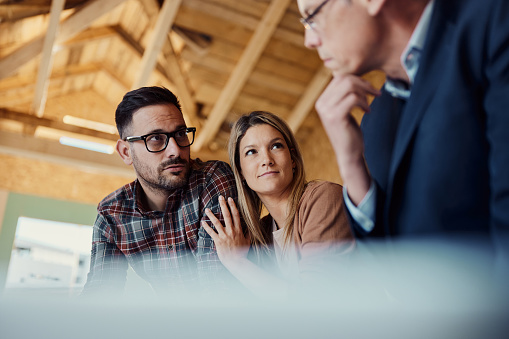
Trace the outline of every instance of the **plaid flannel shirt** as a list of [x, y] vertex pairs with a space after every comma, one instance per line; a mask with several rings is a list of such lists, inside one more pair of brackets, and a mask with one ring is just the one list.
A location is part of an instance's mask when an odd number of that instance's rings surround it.
[[82, 293], [86, 295], [96, 291], [114, 293], [123, 291], [129, 264], [140, 277], [149, 282], [156, 292], [175, 291], [182, 289], [195, 292], [197, 287], [203, 291], [212, 288], [226, 288], [225, 279], [228, 280], [228, 274], [217, 255], [213, 241], [200, 224], [201, 220], [210, 221], [203, 211], [208, 207], [224, 223], [218, 201], [219, 194], [237, 200], [237, 192], [233, 173], [228, 164], [220, 161], [202, 162], [198, 160], [191, 162], [191, 173], [187, 185], [175, 191], [168, 197], [165, 211], [149, 211], [142, 206], [138, 179], [124, 186], [103, 199], [98, 207], [98, 214], [94, 227], [90, 271]]

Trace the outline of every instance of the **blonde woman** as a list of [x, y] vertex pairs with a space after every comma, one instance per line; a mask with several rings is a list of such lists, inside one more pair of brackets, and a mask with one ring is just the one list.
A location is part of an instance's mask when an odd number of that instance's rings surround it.
[[[238, 192], [238, 210], [232, 198], [220, 197], [220, 204], [225, 222], [224, 226], [210, 211], [206, 211], [215, 229], [203, 221], [203, 227], [213, 239], [220, 259], [227, 269], [247, 287], [255, 293], [266, 296], [268, 289], [276, 295], [286, 295], [290, 282], [303, 280], [307, 276], [313, 276], [317, 267], [317, 261], [322, 255], [349, 251], [353, 245], [353, 239], [343, 205], [341, 186], [332, 182], [322, 181], [306, 182], [303, 160], [294, 136], [285, 121], [270, 112], [255, 111], [239, 118], [233, 127], [229, 142], [229, 159], [235, 176]], [[248, 251], [251, 247], [258, 256], [273, 252], [281, 274], [274, 275], [247, 258]], [[241, 215], [247, 226], [247, 235], [242, 231]], [[262, 204], [269, 214], [261, 219]]]

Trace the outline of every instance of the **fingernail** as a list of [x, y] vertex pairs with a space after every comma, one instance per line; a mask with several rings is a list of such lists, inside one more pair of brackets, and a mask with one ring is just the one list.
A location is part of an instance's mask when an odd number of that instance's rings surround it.
[[219, 197], [219, 201], [220, 200], [224, 201], [224, 198], [221, 194]]
[[205, 210], [206, 213], [210, 212], [210, 210], [211, 209], [207, 208]]
[[228, 199], [229, 202], [233, 202], [233, 200], [230, 196]]

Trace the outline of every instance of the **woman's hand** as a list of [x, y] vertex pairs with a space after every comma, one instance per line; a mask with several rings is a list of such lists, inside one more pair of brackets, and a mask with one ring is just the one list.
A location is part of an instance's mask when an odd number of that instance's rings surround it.
[[217, 232], [213, 229], [204, 221], [202, 221], [202, 225], [207, 233], [211, 236], [214, 241], [219, 258], [223, 264], [227, 267], [241, 261], [246, 258], [250, 245], [250, 239], [249, 235], [246, 237], [243, 232], [240, 220], [240, 216], [232, 197], [228, 198], [228, 206], [223, 196], [219, 196], [219, 202], [221, 210], [224, 217], [225, 227], [212, 212], [209, 208], [204, 211], [215, 227]]
[[288, 283], [268, 273], [247, 258], [250, 245], [250, 237], [244, 236], [240, 220], [240, 216], [233, 199], [228, 198], [228, 204], [221, 195], [219, 200], [221, 211], [224, 217], [225, 227], [208, 208], [205, 212], [217, 230], [217, 232], [206, 222], [202, 221], [202, 225], [205, 230], [214, 240], [219, 258], [225, 267], [244, 285], [254, 293], [263, 299], [270, 300], [281, 299], [285, 298], [288, 292]]

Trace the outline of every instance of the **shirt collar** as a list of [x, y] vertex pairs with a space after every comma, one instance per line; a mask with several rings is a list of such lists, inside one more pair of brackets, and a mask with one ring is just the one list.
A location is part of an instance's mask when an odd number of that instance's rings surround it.
[[406, 99], [410, 96], [410, 88], [414, 81], [419, 65], [419, 58], [418, 54], [420, 54], [423, 48], [428, 32], [435, 0], [431, 0], [425, 8], [412, 34], [410, 39], [401, 56], [400, 59], [401, 64], [407, 74], [409, 80], [409, 84], [406, 84], [401, 81], [395, 79], [387, 78], [385, 89], [393, 96]]
[[134, 184], [132, 190], [132, 192], [136, 210], [143, 215], [148, 215], [154, 212], [147, 208], [143, 202], [142, 195], [143, 197], [143, 190], [140, 183], [139, 184], [139, 179], [135, 179]]

